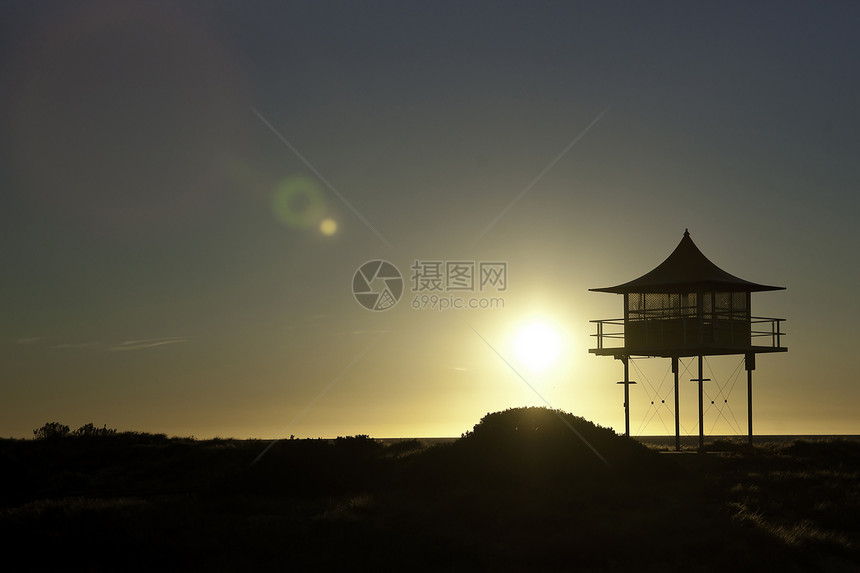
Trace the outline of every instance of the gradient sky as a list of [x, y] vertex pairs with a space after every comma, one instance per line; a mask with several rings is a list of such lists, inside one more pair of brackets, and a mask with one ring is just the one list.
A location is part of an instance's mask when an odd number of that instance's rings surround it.
[[[201, 437], [337, 436], [459, 436], [489, 411], [545, 402], [600, 424], [623, 430], [620, 362], [588, 354], [593, 319], [620, 317], [621, 297], [586, 291], [636, 278], [663, 262], [688, 228], [697, 246], [718, 266], [749, 281], [785, 286], [788, 290], [753, 294], [753, 315], [785, 317], [787, 354], [759, 356], [755, 379], [755, 431], [762, 434], [860, 433], [860, 355], [855, 323], [860, 314], [857, 226], [860, 184], [859, 3], [511, 2], [292, 2], [4, 2], [0, 8], [0, 158], [0, 267], [3, 273], [0, 331], [0, 436], [26, 437], [48, 420]], [[509, 267], [503, 309], [438, 311], [411, 309], [410, 266], [415, 261], [505, 261]], [[633, 433], [660, 434], [672, 429], [667, 409], [650, 409], [651, 399], [669, 398], [668, 360], [636, 361], [630, 411]], [[406, 277], [406, 291], [397, 306], [384, 312], [365, 311], [351, 295], [352, 276], [362, 263], [379, 257], [394, 263]], [[746, 378], [731, 379], [740, 357], [708, 360], [717, 381], [705, 390], [719, 402], [721, 385], [731, 408], [707, 410], [704, 429], [714, 433], [746, 432]], [[564, 352], [553, 368], [538, 373], [517, 362], [513, 344], [517, 330], [535, 319], [550, 323], [564, 336]], [[273, 207], [277, 190], [298, 182], [316, 190], [321, 213], [307, 222], [283, 220]], [[682, 381], [682, 433], [696, 434], [695, 385]], [[322, 216], [337, 221], [337, 233], [326, 237], [315, 225]]]

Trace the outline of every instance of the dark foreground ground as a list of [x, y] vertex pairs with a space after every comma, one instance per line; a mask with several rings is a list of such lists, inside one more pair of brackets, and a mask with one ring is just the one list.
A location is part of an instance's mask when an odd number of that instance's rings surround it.
[[[274, 445], [257, 464], [251, 464], [268, 443], [254, 440], [188, 440], [143, 434], [0, 441], [0, 534], [7, 564], [23, 559], [21, 570], [455, 571], [860, 571], [860, 442], [835, 440], [763, 444], [752, 449], [724, 441], [712, 443], [705, 454], [659, 452], [574, 416], [532, 408], [487, 415], [467, 436], [453, 443], [429, 446], [413, 440], [385, 445], [364, 436], [324, 440], [287, 440]], [[579, 432], [609, 464], [583, 444]]]

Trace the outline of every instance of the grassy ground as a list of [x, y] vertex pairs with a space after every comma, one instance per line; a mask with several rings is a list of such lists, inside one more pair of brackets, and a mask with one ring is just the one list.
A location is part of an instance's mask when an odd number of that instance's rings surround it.
[[[385, 446], [364, 436], [334, 440], [287, 440], [276, 444], [256, 465], [251, 463], [268, 444], [258, 441], [219, 440], [199, 441], [135, 434], [103, 437], [0, 441], [0, 535], [9, 556], [24, 556], [24, 570], [114, 570], [573, 571], [860, 571], [860, 443], [835, 440], [763, 445], [751, 448], [725, 442], [711, 444], [711, 453], [661, 453], [575, 417], [539, 409], [521, 409], [488, 415], [465, 437], [453, 443], [428, 447], [412, 440]], [[601, 454], [608, 466], [583, 443], [577, 432]]]

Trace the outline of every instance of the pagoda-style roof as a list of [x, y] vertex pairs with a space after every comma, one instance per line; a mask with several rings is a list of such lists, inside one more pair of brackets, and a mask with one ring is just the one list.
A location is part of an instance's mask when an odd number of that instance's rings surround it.
[[695, 292], [699, 290], [716, 291], [749, 292], [782, 290], [786, 287], [763, 285], [744, 280], [728, 273], [717, 266], [701, 253], [690, 237], [689, 232], [685, 230], [684, 236], [676, 248], [666, 260], [654, 269], [638, 278], [616, 286], [590, 289], [589, 291], [615, 293], [674, 293]]

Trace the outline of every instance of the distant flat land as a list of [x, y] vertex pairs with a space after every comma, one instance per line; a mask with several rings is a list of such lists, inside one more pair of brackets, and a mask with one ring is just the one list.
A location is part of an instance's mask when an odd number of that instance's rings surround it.
[[[839, 440], [860, 441], [860, 435], [754, 435], [753, 440], [754, 445], [775, 444], [786, 444], [797, 440], [801, 440], [813, 442], [833, 440]], [[675, 446], [675, 436], [661, 436], [633, 436], [637, 440], [647, 445], [660, 446]], [[748, 435], [717, 435], [715, 436], [705, 436], [705, 443], [718, 441], [722, 442], [726, 441], [739, 444], [748, 442]], [[682, 435], [680, 439], [682, 447], [698, 448], [698, 436], [690, 436]]]
[[[860, 435], [755, 435], [754, 440], [754, 445], [771, 444], [783, 444], [801, 440], [814, 442], [818, 441], [837, 440], [860, 441]], [[434, 445], [455, 442], [459, 437], [419, 437], [417, 438], [379, 438], [378, 440], [387, 445], [414, 440], [417, 440], [426, 445]], [[650, 446], [662, 446], [675, 447], [675, 435], [657, 435], [655, 436], [633, 436], [633, 439]], [[744, 435], [709, 435], [705, 437], [705, 443], [712, 443], [716, 441], [724, 442], [726, 441], [739, 444], [747, 443], [748, 437]], [[694, 449], [698, 447], [698, 436], [682, 435], [680, 439], [682, 448], [690, 448]]]

